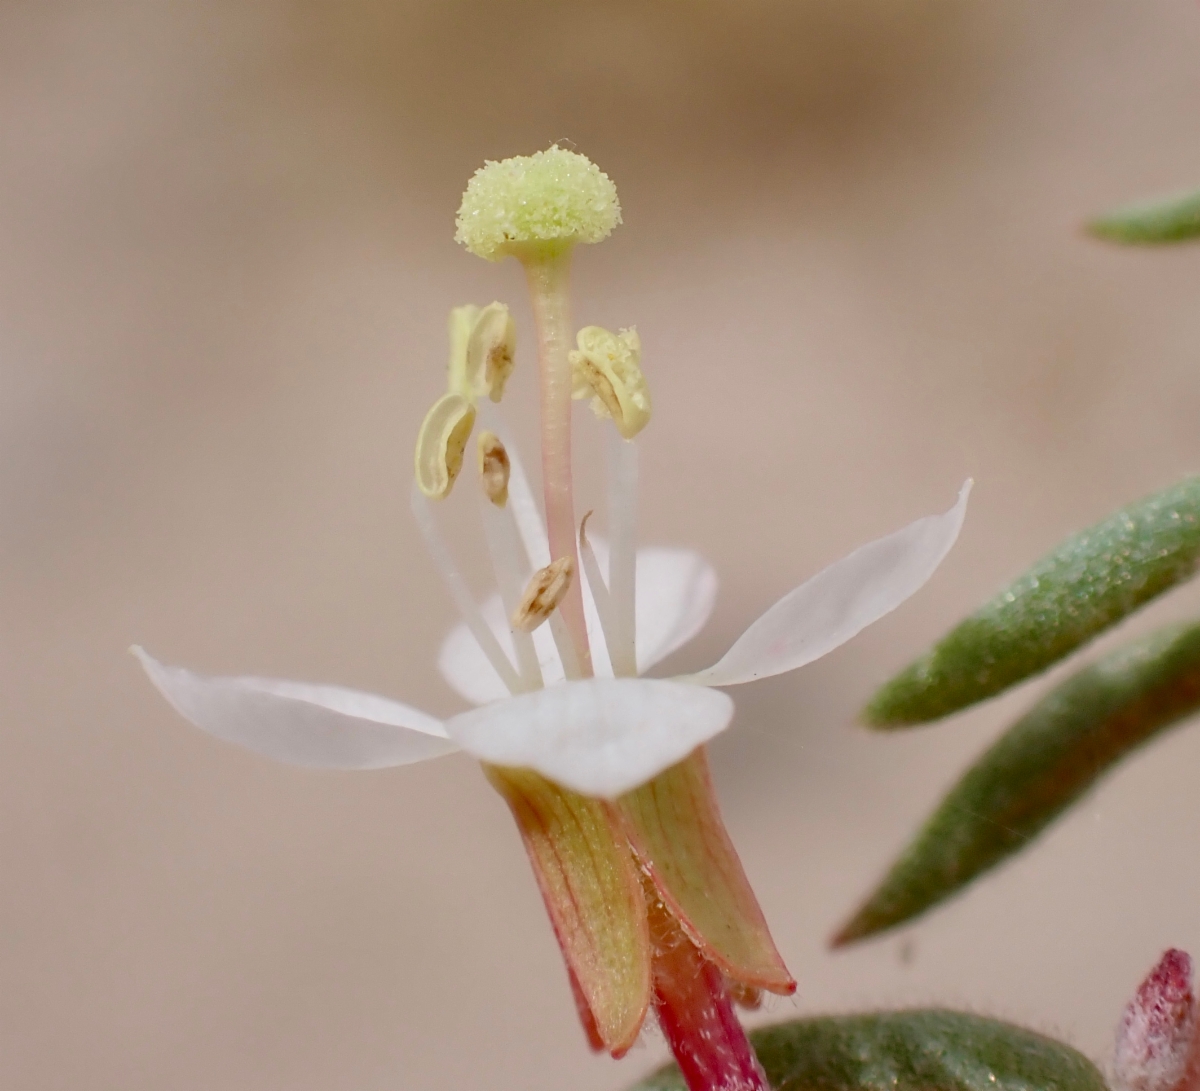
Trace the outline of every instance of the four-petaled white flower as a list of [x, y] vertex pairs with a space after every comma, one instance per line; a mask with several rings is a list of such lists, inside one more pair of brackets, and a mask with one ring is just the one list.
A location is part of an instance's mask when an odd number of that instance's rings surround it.
[[[588, 584], [587, 617], [597, 678], [564, 682], [563, 666], [545, 626], [534, 634], [546, 688], [511, 696], [467, 625], [461, 624], [444, 640], [438, 665], [453, 689], [478, 707], [443, 721], [397, 701], [340, 687], [252, 677], [208, 677], [160, 663], [140, 648], [134, 649], [151, 679], [181, 716], [213, 735], [286, 763], [333, 769], [376, 769], [418, 762], [460, 749], [491, 764], [532, 768], [557, 783], [586, 795], [613, 798], [653, 777], [729, 726], [734, 703], [718, 689], [790, 671], [820, 658], [899, 605], [926, 582], [958, 538], [970, 487], [965, 484], [954, 507], [857, 549], [787, 594], [751, 625], [715, 665], [691, 675], [669, 679], [605, 677], [601, 625]], [[650, 547], [637, 552], [636, 646], [638, 671], [648, 670], [699, 632], [713, 609], [718, 581], [711, 567], [695, 552]], [[501, 646], [511, 647], [511, 635], [499, 594], [481, 608], [492, 633]], [[546, 540], [539, 524], [533, 540]]]
[[[184, 717], [208, 732], [276, 759], [320, 768], [379, 769], [462, 750], [475, 757], [516, 821], [566, 964], [581, 1023], [591, 1045], [619, 1057], [633, 1045], [652, 1006], [691, 1091], [766, 1091], [767, 1082], [732, 1007], [796, 989], [719, 814], [703, 744], [731, 723], [733, 703], [721, 688], [793, 670], [831, 651], [900, 604], [928, 580], [960, 534], [970, 481], [953, 507], [862, 547], [781, 598], [709, 669], [673, 679], [640, 677], [699, 631], [713, 609], [717, 577], [702, 558], [686, 550], [636, 549], [637, 436], [653, 414], [637, 330], [581, 329], [572, 350], [567, 283], [572, 245], [602, 240], [621, 221], [616, 186], [585, 157], [558, 147], [484, 166], [469, 183], [458, 217], [458, 239], [483, 258], [518, 257], [526, 270], [538, 333], [543, 519], [497, 407], [515, 362], [516, 327], [505, 304], [460, 306], [451, 311], [448, 383], [421, 426], [414, 457], [413, 515], [463, 621], [444, 641], [438, 663], [446, 679], [474, 708], [443, 721], [395, 701], [346, 689], [258, 678], [211, 678], [161, 663], [135, 648], [150, 679]], [[453, 491], [478, 420], [478, 502], [499, 591], [479, 606], [438, 531], [436, 507]], [[571, 447], [571, 401], [582, 396], [592, 402], [606, 444], [608, 545], [587, 539], [588, 516], [576, 524]]]
[[[515, 326], [504, 304], [458, 307], [451, 313], [448, 385], [424, 419], [414, 456], [413, 512], [433, 560], [464, 621], [443, 642], [438, 665], [449, 682], [474, 708], [443, 721], [389, 699], [341, 688], [248, 677], [204, 677], [135, 650], [152, 681], [187, 720], [223, 739], [285, 762], [324, 768], [375, 769], [411, 763], [461, 749], [475, 757], [514, 815], [566, 963], [581, 1022], [592, 1046], [619, 1056], [632, 1046], [652, 1005], [692, 1091], [762, 1091], [767, 1085], [733, 1010], [734, 1001], [755, 1003], [763, 990], [788, 996], [797, 986], [779, 954], [719, 813], [702, 745], [730, 724], [734, 704], [721, 688], [790, 671], [823, 656], [902, 603], [928, 580], [958, 537], [971, 483], [952, 508], [862, 547], [785, 595], [749, 628], [715, 665], [690, 675], [658, 680], [640, 676], [699, 632], [714, 607], [717, 578], [703, 558], [682, 549], [636, 549], [637, 436], [652, 416], [637, 331], [584, 327], [571, 350], [567, 280], [572, 245], [602, 240], [621, 219], [614, 186], [585, 156], [556, 148], [486, 166], [471, 181], [458, 216], [459, 239], [483, 258], [518, 257], [526, 269], [538, 329], [544, 522], [497, 407], [515, 360]], [[478, 420], [478, 502], [499, 591], [480, 607], [439, 534], [435, 509], [453, 490]], [[588, 398], [601, 422], [607, 459], [609, 543], [590, 542], [575, 518], [571, 443], [573, 398]]]

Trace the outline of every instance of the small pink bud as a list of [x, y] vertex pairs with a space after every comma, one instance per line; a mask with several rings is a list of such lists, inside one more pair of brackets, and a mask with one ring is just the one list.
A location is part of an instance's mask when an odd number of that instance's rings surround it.
[[1197, 1030], [1197, 1012], [1192, 986], [1192, 960], [1188, 954], [1178, 949], [1169, 949], [1141, 985], [1124, 1013], [1117, 1032], [1114, 1060], [1114, 1083], [1118, 1091], [1186, 1091], [1184, 1085], [1196, 1082], [1189, 1078], [1189, 1058]]

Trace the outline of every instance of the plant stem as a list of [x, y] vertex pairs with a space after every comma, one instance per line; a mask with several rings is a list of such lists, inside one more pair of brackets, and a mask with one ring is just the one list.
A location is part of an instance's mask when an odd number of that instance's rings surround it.
[[568, 354], [571, 343], [568, 290], [570, 247], [532, 249], [520, 257], [526, 272], [539, 339], [543, 479], [547, 527], [552, 560], [570, 556], [576, 575], [559, 609], [576, 650], [581, 672], [586, 678], [592, 674], [590, 651], [583, 611], [582, 576], [577, 548], [573, 499], [571, 450], [572, 378]]
[[677, 921], [647, 885], [653, 961], [654, 1004], [659, 1023], [690, 1091], [770, 1091], [770, 1086], [739, 1021], [725, 980], [718, 968], [706, 959], [681, 929]]

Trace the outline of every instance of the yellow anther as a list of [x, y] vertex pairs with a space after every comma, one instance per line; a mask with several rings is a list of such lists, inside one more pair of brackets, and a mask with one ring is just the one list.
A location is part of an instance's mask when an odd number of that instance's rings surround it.
[[515, 335], [515, 325], [506, 305], [494, 302], [481, 310], [473, 329], [468, 347], [468, 366], [475, 369], [482, 390], [486, 392], [493, 402], [500, 402], [505, 384], [514, 369]]
[[432, 499], [443, 499], [449, 494], [462, 465], [465, 449], [475, 421], [475, 409], [471, 402], [460, 394], [452, 392], [442, 396], [428, 412], [421, 427], [417, 442], [414, 461], [417, 484], [423, 494]]
[[468, 344], [481, 308], [475, 305], [470, 304], [451, 308], [448, 325], [450, 345], [450, 351], [447, 369], [447, 382], [448, 390], [473, 400], [475, 396], [468, 369]]
[[565, 555], [534, 574], [520, 603], [510, 619], [513, 628], [522, 632], [532, 632], [547, 620], [565, 597], [574, 574], [574, 561]]
[[611, 417], [623, 438], [632, 439], [649, 422], [652, 407], [648, 388], [640, 366], [640, 340], [635, 329], [625, 329], [615, 335], [601, 327], [589, 326], [579, 331], [577, 338], [578, 349], [569, 353], [573, 376], [573, 395], [576, 399], [593, 395], [593, 408], [599, 416]]
[[482, 486], [486, 496], [495, 505], [502, 508], [507, 504], [510, 472], [510, 459], [502, 442], [493, 432], [483, 431], [478, 438], [478, 462]]
[[472, 401], [485, 394], [498, 403], [501, 399], [505, 384], [514, 367], [515, 325], [506, 305], [495, 302], [485, 307], [466, 305], [452, 309], [449, 322], [450, 354], [448, 369], [448, 385], [450, 390]]

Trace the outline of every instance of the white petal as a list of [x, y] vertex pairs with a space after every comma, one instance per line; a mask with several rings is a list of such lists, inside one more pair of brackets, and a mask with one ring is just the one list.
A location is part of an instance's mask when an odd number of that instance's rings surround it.
[[690, 550], [654, 547], [640, 550], [637, 557], [636, 646], [639, 673], [647, 670], [690, 640], [701, 630], [711, 614], [715, 603], [718, 583], [715, 571], [702, 556]]
[[457, 749], [438, 720], [408, 706], [377, 696], [339, 687], [248, 677], [206, 677], [178, 667], [161, 664], [139, 647], [132, 648], [153, 683], [178, 713], [202, 730], [276, 760], [309, 767], [344, 769], [373, 769], [401, 765], [436, 757]]
[[784, 596], [746, 630], [719, 662], [689, 679], [716, 687], [737, 684], [790, 671], [822, 657], [895, 608], [925, 584], [952, 547], [961, 529], [972, 481], [963, 484], [956, 505], [943, 515], [925, 517], [890, 535], [861, 547]]
[[[438, 669], [453, 689], [469, 703], [479, 705], [509, 697], [510, 693], [464, 622], [453, 627], [442, 642], [437, 661]], [[493, 594], [479, 607], [483, 618], [495, 634], [506, 654], [513, 654], [512, 642], [504, 607], [499, 594]], [[564, 676], [547, 626], [542, 626], [532, 635], [544, 678], [548, 681], [561, 680]]]
[[[699, 554], [683, 549], [653, 547], [640, 550], [637, 556], [637, 596], [636, 611], [638, 670], [645, 671], [695, 636], [710, 616], [716, 598], [717, 578], [713, 569]], [[472, 704], [482, 705], [511, 695], [464, 624], [458, 624], [444, 639], [437, 662], [443, 677], [459, 695]], [[599, 677], [611, 676], [611, 667], [604, 647], [602, 632], [591, 593], [585, 582], [584, 605], [595, 673]], [[533, 635], [546, 686], [563, 682], [565, 675], [547, 626], [542, 626]], [[484, 602], [480, 611], [507, 654], [512, 655], [512, 641], [502, 602], [497, 593]], [[606, 567], [608, 552], [604, 539], [590, 539], [602, 569]]]
[[[463, 623], [457, 623], [443, 639], [437, 658], [437, 667], [445, 680], [457, 694], [472, 705], [482, 705], [508, 696], [508, 691]], [[491, 598], [480, 607], [486, 622], [490, 620], [493, 602]], [[500, 600], [497, 594], [493, 600], [498, 604]]]
[[733, 703], [727, 695], [707, 688], [672, 681], [620, 678], [576, 681], [501, 701], [455, 716], [445, 723], [449, 736], [471, 755], [494, 764], [532, 768], [561, 785], [590, 796], [613, 798], [647, 781], [723, 730], [733, 715]]

